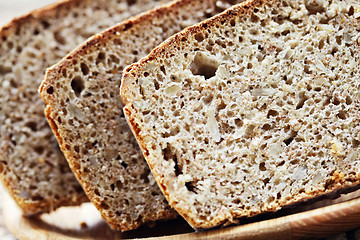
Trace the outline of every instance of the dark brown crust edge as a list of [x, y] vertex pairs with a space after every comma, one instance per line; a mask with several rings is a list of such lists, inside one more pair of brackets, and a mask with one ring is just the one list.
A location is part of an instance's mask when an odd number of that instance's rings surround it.
[[[22, 210], [24, 215], [28, 216], [51, 212], [56, 209], [63, 206], [76, 206], [89, 201], [85, 193], [81, 193], [76, 195], [69, 196], [69, 197], [57, 200], [48, 198], [40, 201], [27, 200], [19, 196], [16, 189], [11, 188], [10, 182], [5, 179], [3, 173], [0, 174], [1, 181], [8, 192]], [[22, 24], [27, 23], [33, 21], [44, 20], [50, 17], [58, 16], [59, 12], [58, 10], [66, 9], [70, 9], [77, 6], [82, 0], [65, 0], [65, 1], [54, 3], [49, 5], [32, 11], [22, 16], [15, 18], [5, 25], [0, 28], [0, 40], [4, 41], [11, 34], [16, 34], [16, 32]]]
[[[268, 2], [277, 2], [277, 0], [249, 0], [233, 7], [220, 14], [182, 31], [165, 41], [152, 51], [148, 56], [141, 59], [137, 62], [127, 67], [123, 72], [123, 78], [120, 93], [121, 98], [125, 105], [124, 109], [124, 113], [130, 127], [138, 142], [159, 186], [163, 192], [166, 198], [170, 203], [187, 222], [194, 228], [199, 230], [212, 228], [221, 225], [227, 225], [236, 223], [224, 218], [219, 218], [215, 219], [211, 222], [204, 222], [199, 224], [188, 216], [188, 211], [172, 202], [166, 187], [163, 183], [164, 179], [163, 173], [157, 172], [154, 167], [155, 165], [151, 158], [149, 158], [148, 150], [140, 134], [140, 130], [135, 119], [142, 119], [141, 115], [132, 108], [132, 89], [138, 73], [144, 65], [160, 56], [164, 56], [165, 53], [170, 52], [172, 47], [177, 44], [181, 44], [181, 39], [186, 38], [207, 28], [221, 24], [221, 22], [229, 20], [233, 17], [239, 15], [245, 16], [247, 14], [251, 13], [254, 8], [262, 5]], [[328, 185], [324, 191], [320, 190], [314, 190], [310, 192], [298, 195], [294, 199], [280, 204], [283, 207], [308, 201], [318, 197], [343, 191], [345, 188], [349, 189], [354, 187], [360, 183], [360, 173], [355, 177], [346, 179], [336, 172], [332, 178], [332, 182]], [[261, 212], [252, 212], [246, 217], [251, 217], [259, 214]], [[279, 208], [273, 208], [266, 211], [273, 212], [279, 210]], [[233, 214], [235, 220], [244, 216]], [[131, 79], [127, 83], [125, 79]]]

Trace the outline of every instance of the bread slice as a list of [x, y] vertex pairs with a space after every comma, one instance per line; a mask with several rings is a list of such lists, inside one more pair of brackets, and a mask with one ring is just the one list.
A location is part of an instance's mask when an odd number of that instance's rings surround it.
[[75, 205], [88, 200], [86, 196], [70, 170], [66, 161], [58, 147], [56, 140], [47, 122], [43, 112], [44, 105], [39, 96], [37, 90], [45, 72], [46, 68], [57, 62], [78, 45], [94, 34], [103, 30], [107, 27], [160, 3], [159, 1], [147, 0], [129, 1], [123, 0], [71, 0], [59, 3], [34, 11], [27, 15], [14, 20], [0, 30], [0, 168], [2, 181], [26, 215], [48, 212], [63, 205]]
[[91, 38], [59, 63], [48, 70], [40, 88], [40, 93], [46, 104], [46, 114], [68, 162], [91, 200], [99, 210], [104, 218], [113, 229], [127, 230], [132, 229], [143, 223], [160, 219], [172, 218], [176, 216], [175, 211], [171, 209], [156, 183], [128, 126], [122, 112], [122, 105], [119, 94], [121, 74], [124, 67], [147, 55], [157, 45], [173, 34], [188, 26], [199, 22], [222, 11], [227, 7], [231, 6], [232, 1], [200, 0], [179, 0], [145, 13], [110, 29]]
[[223, 224], [237, 223], [239, 218], [277, 210], [284, 206], [338, 190], [359, 183], [360, 110], [359, 89], [360, 24], [360, 1], [350, 0], [341, 1], [303, 0], [279, 0], [268, 1], [254, 0], [232, 7], [222, 14], [187, 29], [172, 37], [154, 50], [146, 57], [127, 68], [122, 79], [121, 96], [125, 104], [124, 112], [157, 182], [171, 205], [195, 228], [208, 228]]

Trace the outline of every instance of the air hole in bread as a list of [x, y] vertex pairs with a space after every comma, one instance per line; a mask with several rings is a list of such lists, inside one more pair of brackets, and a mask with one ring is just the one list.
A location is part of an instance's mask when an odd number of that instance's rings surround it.
[[322, 4], [325, 2], [314, 0], [306, 0], [305, 2], [305, 6], [306, 8], [310, 14], [314, 14], [321, 13], [325, 11], [325, 7]]
[[113, 43], [116, 45], [122, 45], [122, 43], [121, 39], [116, 38], [116, 39], [113, 40]]
[[296, 107], [296, 109], [299, 109], [303, 107], [305, 103], [308, 99], [308, 98], [305, 94], [304, 92], [301, 92], [299, 96], [299, 102]]
[[37, 196], [39, 195], [32, 197], [31, 199], [34, 201], [41, 201], [45, 199], [41, 196]]
[[136, 2], [136, 0], [126, 0], [128, 5], [130, 6], [135, 4]]
[[342, 43], [342, 38], [344, 37], [340, 36], [336, 36], [335, 39], [336, 39], [336, 43], [339, 45], [343, 44]]
[[335, 105], [339, 105], [340, 103], [340, 101], [338, 97], [336, 96], [334, 96], [333, 101], [334, 106]]
[[163, 150], [163, 156], [166, 161], [173, 160], [174, 162], [175, 175], [177, 176], [181, 174], [182, 174], [182, 172], [180, 168], [179, 169], [178, 160], [176, 154], [174, 154], [169, 146], [168, 146], [164, 149]]
[[48, 87], [50, 88], [46, 88], [48, 89], [46, 90], [48, 94], [53, 94], [54, 91], [52, 86]]
[[243, 121], [240, 119], [238, 118], [233, 121], [235, 121], [235, 125], [240, 128], [241, 127], [244, 125]]
[[331, 52], [331, 56], [332, 54], [333, 56], [338, 52], [338, 48], [334, 46]]
[[117, 189], [121, 190], [123, 187], [123, 183], [119, 180], [117, 181], [116, 181], [115, 185]]
[[46, 29], [50, 27], [50, 23], [49, 22], [45, 20], [41, 20], [41, 25], [42, 25], [44, 29]]
[[85, 75], [89, 74], [89, 70], [90, 71], [88, 66], [84, 63], [81, 63], [80, 65], [82, 73]]
[[259, 164], [259, 170], [262, 171], [266, 171], [267, 167], [266, 169], [265, 162], [263, 162]]
[[103, 52], [100, 52], [97, 57], [96, 62], [96, 64], [103, 63], [104, 63], [106, 56], [107, 55]]
[[227, 107], [226, 106], [226, 105], [222, 99], [220, 102], [221, 103], [217, 105], [217, 112], [219, 112]]
[[348, 15], [351, 16], [354, 14], [354, 7], [352, 6], [351, 5], [348, 11]]
[[154, 81], [154, 84], [155, 90], [159, 90], [160, 86], [158, 82], [159, 81]]
[[351, 105], [353, 101], [352, 100], [349, 96], [346, 96], [346, 103], [347, 105]]
[[[7, 43], [8, 48], [11, 49], [14, 47], [14, 42], [10, 41]], [[39, 48], [38, 50], [40, 50]]]
[[0, 75], [4, 75], [12, 72], [11, 68], [7, 66], [0, 64]]
[[346, 113], [346, 112], [342, 110], [340, 111], [339, 112], [337, 115], [338, 118], [344, 120], [347, 118]]
[[66, 43], [66, 38], [62, 36], [60, 32], [59, 31], [55, 31], [57, 32], [54, 32], [54, 37], [55, 41], [61, 45], [65, 45]]
[[291, 144], [291, 143], [295, 138], [297, 134], [297, 132], [293, 131], [291, 131], [290, 135], [286, 140], [285, 138], [284, 142], [287, 146]]
[[32, 122], [28, 122], [24, 125], [33, 131], [35, 131], [33, 132], [37, 131], [37, 124], [38, 123], [34, 122], [30, 121]]
[[195, 36], [196, 41], [201, 42], [203, 41], [205, 37], [204, 36], [202, 33], [197, 33]]
[[352, 142], [352, 144], [354, 148], [358, 148], [360, 145], [360, 141], [356, 139], [353, 139]]
[[210, 105], [213, 100], [213, 95], [211, 94], [207, 94], [209, 95], [204, 96], [202, 99], [205, 104]]
[[140, 177], [144, 182], [145, 183], [149, 183], [149, 177], [148, 179], [149, 171], [148, 171], [144, 172], [144, 173], [140, 175]]
[[274, 117], [278, 116], [279, 115], [278, 111], [270, 109], [268, 112], [267, 117], [267, 118]]
[[113, 63], [118, 64], [120, 63], [120, 59], [115, 55], [114, 54], [110, 54], [109, 57], [110, 57], [110, 61]]
[[42, 146], [38, 146], [34, 148], [35, 152], [40, 155], [44, 152], [44, 147]]
[[77, 145], [76, 145], [73, 147], [75, 152], [79, 153], [80, 151], [80, 147]]
[[108, 203], [107, 205], [105, 202], [101, 202], [101, 207], [106, 210], [109, 209]]
[[190, 69], [193, 74], [194, 75], [198, 75], [202, 76], [206, 79], [208, 79], [214, 76], [215, 76], [217, 70], [219, 66], [218, 62], [216, 60], [202, 52], [197, 52], [193, 61], [190, 66]]
[[[259, 17], [254, 14], [250, 16], [252, 17], [250, 18], [251, 22], [255, 22], [254, 23], [259, 21], [260, 20]], [[234, 26], [233, 24], [232, 26]]]
[[126, 163], [122, 161], [121, 164], [124, 168], [125, 170], [128, 166], [128, 164], [126, 164]]
[[271, 178], [266, 178], [262, 180], [264, 184], [265, 185], [269, 183], [270, 179]]
[[255, 128], [255, 125], [249, 124], [251, 125], [248, 125], [245, 131], [247, 137], [252, 137], [254, 128]]
[[94, 192], [97, 196], [100, 196], [100, 193], [98, 189], [95, 189]]
[[79, 97], [81, 93], [84, 89], [84, 81], [80, 76], [76, 76], [75, 79], [74, 77], [71, 83], [71, 86], [73, 90], [74, 91], [76, 96]]
[[196, 194], [197, 194], [196, 190], [195, 189], [195, 184], [192, 182], [186, 182], [185, 185], [188, 191], [190, 191]]

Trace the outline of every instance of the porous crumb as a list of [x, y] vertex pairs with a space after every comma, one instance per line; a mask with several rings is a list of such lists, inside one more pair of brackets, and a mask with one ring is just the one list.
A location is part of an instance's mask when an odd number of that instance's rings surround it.
[[[172, 206], [195, 228], [209, 228], [225, 223], [237, 223], [237, 218], [251, 216], [268, 211], [274, 211], [286, 205], [359, 183], [359, 148], [360, 142], [359, 77], [359, 24], [356, 14], [360, 6], [359, 1], [283, 0], [265, 1], [255, 0], [230, 9], [225, 13], [179, 33], [155, 50], [147, 57], [127, 68], [124, 72], [121, 96], [125, 103], [124, 111], [157, 180]], [[172, 95], [166, 94], [166, 89], [175, 82], [180, 89]]]

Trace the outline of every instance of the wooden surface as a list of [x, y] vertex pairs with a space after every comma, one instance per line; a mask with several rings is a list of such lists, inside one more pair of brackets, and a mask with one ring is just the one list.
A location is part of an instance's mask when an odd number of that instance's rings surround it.
[[[159, 239], [168, 240], [179, 239], [183, 240], [194, 239], [244, 239], [290, 239], [321, 238], [341, 233], [360, 226], [360, 191], [358, 191], [334, 200], [328, 199], [318, 202], [297, 207], [293, 209], [288, 209], [280, 215], [298, 211], [303, 212], [282, 216], [270, 215], [263, 218], [276, 218], [265, 220], [253, 219], [257, 222], [201, 232], [195, 232], [182, 220], [178, 220], [166, 222], [158, 223], [154, 228], [144, 227], [134, 231], [123, 233], [112, 231], [108, 226], [101, 218], [95, 208], [89, 203], [76, 207], [63, 208], [51, 214], [46, 214], [39, 218], [26, 218], [22, 216], [21, 211], [9, 196], [5, 195], [3, 204], [4, 208], [4, 216], [6, 225], [15, 236], [20, 239], [54, 240], [81, 239], [131, 239], [135, 238], [146, 239]], [[305, 211], [303, 210], [317, 208]], [[322, 206], [332, 204], [324, 207]]]

